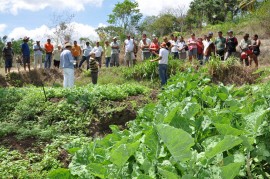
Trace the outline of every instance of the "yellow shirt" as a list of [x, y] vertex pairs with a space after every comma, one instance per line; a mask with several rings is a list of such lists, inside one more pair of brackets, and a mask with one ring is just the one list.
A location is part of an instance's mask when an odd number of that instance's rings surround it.
[[73, 46], [71, 51], [73, 56], [76, 57], [80, 56], [81, 54], [81, 50], [80, 46], [76, 45], [74, 46]]

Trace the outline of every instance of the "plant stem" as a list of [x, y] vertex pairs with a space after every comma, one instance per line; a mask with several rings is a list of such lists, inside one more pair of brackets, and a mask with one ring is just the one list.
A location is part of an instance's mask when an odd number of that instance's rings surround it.
[[253, 179], [251, 172], [250, 165], [250, 160], [251, 162], [250, 155], [250, 151], [248, 151], [247, 156], [247, 160], [246, 158], [247, 165], [246, 163], [247, 167], [247, 171], [248, 179]]

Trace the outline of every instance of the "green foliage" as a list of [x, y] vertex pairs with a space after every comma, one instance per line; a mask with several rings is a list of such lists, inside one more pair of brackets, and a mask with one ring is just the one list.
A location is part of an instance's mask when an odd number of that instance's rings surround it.
[[46, 102], [42, 89], [37, 87], [19, 88], [4, 88], [0, 89], [0, 100], [1, 104], [0, 107], [1, 111], [0, 122], [1, 126], [5, 126], [0, 129], [0, 136], [4, 136], [10, 133], [16, 133], [18, 137], [23, 138], [30, 136], [38, 136], [39, 138], [48, 139], [52, 138], [54, 135], [68, 132], [69, 133], [84, 133], [88, 131], [88, 127], [94, 117], [94, 114], [98, 107], [104, 108], [104, 106], [100, 106], [100, 101], [120, 101], [130, 96], [135, 96], [141, 94], [145, 94], [149, 92], [149, 89], [143, 86], [134, 84], [127, 84], [119, 85], [107, 84], [109, 85], [97, 86], [91, 85], [69, 89], [57, 88], [44, 88], [48, 99]]
[[[130, 79], [141, 80], [145, 79], [149, 80], [153, 80], [158, 79], [159, 75], [158, 70], [158, 63], [154, 63], [149, 61], [144, 61], [144, 62], [136, 64], [133, 68], [122, 68], [120, 69], [122, 72], [125, 78]], [[173, 60], [172, 57], [169, 57], [168, 70], [168, 76], [171, 76], [175, 74], [180, 71], [183, 71], [184, 69], [184, 62], [179, 60]]]
[[[210, 80], [203, 72], [189, 68], [188, 70], [178, 73], [170, 79], [166, 88], [159, 96], [158, 104], [150, 104], [138, 112], [137, 119], [129, 123], [129, 129], [121, 131], [113, 126], [113, 132], [102, 139], [97, 139], [86, 145], [76, 152], [69, 167], [72, 176], [82, 178], [98, 177], [103, 178], [146, 178], [144, 177], [156, 178], [160, 177], [169, 178], [226, 178], [245, 177], [250, 174], [255, 178], [269, 178], [268, 168], [270, 159], [269, 150], [269, 113], [269, 83], [265, 84], [236, 88], [229, 86], [209, 84]], [[247, 159], [251, 165], [246, 164]]]
[[120, 27], [124, 30], [121, 32], [125, 34], [125, 33], [134, 31], [133, 27], [138, 23], [142, 16], [139, 9], [138, 8], [138, 4], [137, 2], [133, 2], [129, 0], [124, 0], [122, 3], [118, 2], [113, 9], [112, 15], [111, 13], [109, 16], [108, 23], [113, 24], [116, 26]]

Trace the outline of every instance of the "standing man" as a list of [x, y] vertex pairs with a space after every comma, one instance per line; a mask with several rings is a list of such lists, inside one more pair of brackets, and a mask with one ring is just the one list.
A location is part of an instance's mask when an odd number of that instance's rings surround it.
[[74, 58], [76, 65], [75, 63], [75, 68], [79, 67], [78, 66], [78, 62], [79, 58], [81, 55], [81, 48], [78, 44], [77, 46], [77, 41], [74, 41], [73, 44], [74, 44], [72, 48], [72, 54]]
[[238, 44], [238, 42], [237, 38], [233, 36], [233, 31], [231, 30], [227, 32], [228, 36], [226, 39], [226, 47], [227, 51], [225, 55], [225, 60], [226, 60], [231, 56], [235, 56], [236, 52], [236, 48]]
[[225, 47], [226, 43], [226, 39], [222, 36], [222, 32], [220, 30], [218, 33], [218, 37], [216, 38], [214, 44], [215, 42], [216, 50], [216, 54], [220, 57], [222, 61], [224, 61]]
[[2, 51], [4, 59], [5, 59], [5, 71], [6, 75], [8, 72], [9, 74], [12, 66], [13, 55], [14, 57], [14, 51], [13, 51], [11, 42], [7, 42], [6, 48], [5, 46]]
[[29, 39], [30, 38], [25, 36], [23, 40], [23, 44], [21, 45], [21, 49], [23, 60], [24, 69], [26, 72], [26, 63], [28, 67], [29, 72], [30, 70], [30, 51], [28, 43]]
[[127, 35], [127, 39], [124, 42], [124, 47], [125, 53], [124, 64], [128, 66], [128, 67], [132, 67], [133, 65], [134, 46], [135, 46], [134, 41], [134, 40], [130, 38], [130, 35]]
[[39, 68], [42, 68], [42, 51], [43, 51], [40, 45], [40, 41], [38, 40], [37, 40], [35, 45], [33, 45], [34, 55], [34, 69], [36, 69], [39, 64]]
[[151, 54], [149, 49], [151, 44], [151, 40], [147, 38], [146, 34], [143, 34], [142, 39], [139, 44], [139, 46], [142, 51], [142, 60], [145, 60], [150, 58]]
[[164, 42], [161, 44], [161, 48], [159, 52], [159, 57], [157, 59], [149, 60], [152, 62], [159, 61], [159, 74], [161, 81], [161, 86], [164, 86], [167, 82], [167, 72], [168, 60], [169, 52], [166, 47], [167, 46], [165, 42]]
[[50, 69], [51, 65], [52, 55], [54, 48], [52, 44], [51, 45], [51, 40], [49, 39], [47, 39], [47, 42], [44, 46], [44, 47], [46, 54], [44, 65], [45, 70], [46, 69]]
[[87, 71], [89, 68], [89, 63], [90, 53], [92, 49], [92, 47], [91, 47], [89, 42], [86, 42], [86, 46], [83, 50], [83, 55], [81, 60], [79, 64], [79, 68], [81, 68], [81, 67], [85, 60], [86, 62], [87, 60]]
[[110, 45], [112, 49], [111, 57], [110, 66], [117, 66], [118, 68], [119, 64], [119, 51], [120, 51], [118, 42], [117, 41], [117, 37], [114, 37], [113, 40]]
[[177, 36], [173, 36], [174, 39], [170, 41], [172, 46], [171, 50], [171, 54], [174, 60], [175, 59], [179, 59], [178, 45], [179, 41], [178, 42]]
[[66, 88], [73, 87], [74, 85], [74, 59], [71, 52], [72, 48], [72, 45], [70, 43], [66, 43], [65, 45], [65, 49], [62, 52], [60, 56], [60, 68], [64, 69], [63, 70], [64, 81], [63, 82], [63, 87]]
[[53, 52], [54, 66], [55, 68], [59, 68], [60, 64], [60, 57], [62, 50], [61, 45], [59, 45], [58, 44], [57, 49], [56, 48]]
[[98, 42], [97, 40], [96, 45], [92, 50], [92, 52], [96, 53], [95, 54], [95, 58], [96, 60], [99, 64], [99, 68], [101, 68], [102, 62], [103, 49], [99, 44], [99, 40]]
[[107, 69], [109, 67], [111, 58], [112, 49], [110, 45], [108, 39], [107, 41], [106, 39], [104, 48], [105, 50], [105, 62]]

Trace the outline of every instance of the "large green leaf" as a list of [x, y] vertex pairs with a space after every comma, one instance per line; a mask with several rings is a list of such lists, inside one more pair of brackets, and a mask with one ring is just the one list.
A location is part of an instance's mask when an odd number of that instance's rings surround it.
[[160, 148], [160, 145], [157, 133], [155, 130], [156, 129], [152, 129], [148, 131], [145, 135], [144, 144], [150, 149], [153, 156], [157, 157], [157, 153], [159, 148]]
[[178, 105], [175, 105], [177, 106], [170, 110], [170, 111], [166, 117], [164, 119], [165, 124], [166, 123], [170, 123], [177, 114], [178, 110], [179, 112], [180, 107], [179, 103]]
[[248, 115], [244, 117], [244, 118], [246, 122], [246, 128], [248, 132], [254, 135], [257, 135], [258, 131], [259, 128], [263, 121], [263, 118], [264, 120], [266, 115], [270, 110], [270, 109], [265, 109], [267, 110], [261, 109], [259, 109], [259, 110]]
[[162, 140], [174, 158], [179, 161], [186, 161], [190, 159], [191, 157], [191, 152], [190, 148], [194, 145], [194, 139], [186, 132], [184, 130], [175, 128], [168, 125], [161, 124], [156, 126], [159, 136]]
[[205, 153], [205, 155], [207, 158], [211, 158], [218, 154], [219, 153], [224, 152], [222, 151], [226, 151], [240, 144], [241, 142], [242, 144], [242, 139], [236, 136], [229, 135], [225, 135], [223, 139], [219, 142], [212, 148], [208, 149]]
[[215, 123], [217, 124], [214, 124], [220, 134], [225, 135], [233, 135], [238, 136], [244, 134], [244, 131], [231, 127], [229, 124], [221, 124]]
[[200, 110], [200, 105], [196, 103], [189, 103], [191, 102], [187, 103], [185, 107], [182, 112], [182, 116], [188, 119], [195, 116]]
[[135, 152], [138, 148], [140, 143], [138, 140], [137, 142], [126, 144], [121, 144], [120, 146], [115, 149], [111, 151], [110, 160], [119, 167], [122, 167], [127, 161]]
[[159, 173], [165, 178], [168, 179], [180, 179], [180, 177], [176, 174], [172, 172], [165, 170], [161, 168], [158, 168]]
[[73, 175], [71, 175], [69, 170], [64, 168], [60, 168], [55, 170], [54, 170], [49, 173], [48, 176], [49, 179], [70, 179], [75, 178], [71, 176]]
[[229, 164], [225, 166], [221, 167], [221, 169], [222, 173], [221, 171], [222, 178], [227, 179], [234, 179], [238, 174], [239, 176], [240, 167], [244, 164], [242, 163], [232, 163], [230, 164]]
[[101, 178], [105, 178], [107, 173], [107, 171], [105, 167], [101, 164], [97, 163], [90, 163], [87, 167], [87, 168], [90, 172], [91, 174], [97, 177]]
[[153, 178], [147, 175], [142, 174], [138, 176], [137, 179], [153, 179]]

